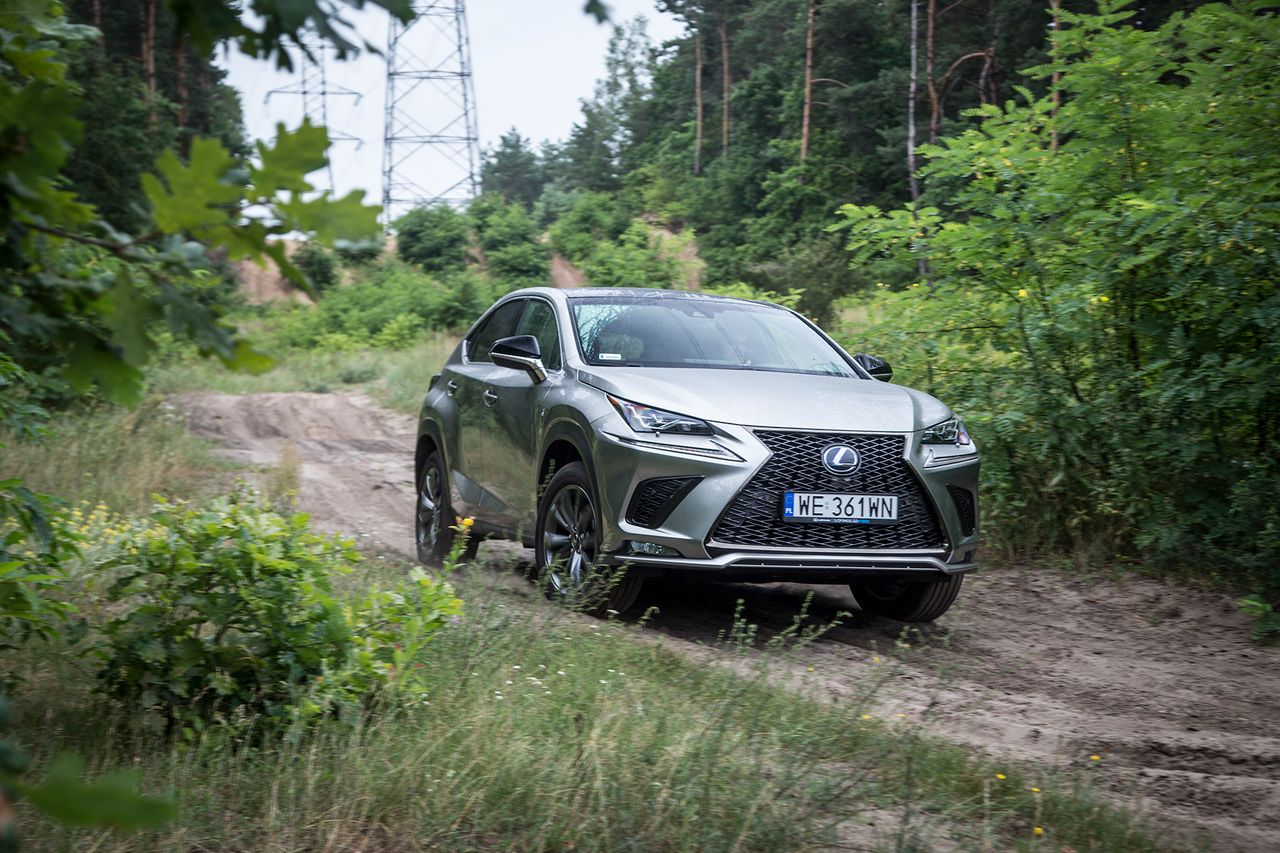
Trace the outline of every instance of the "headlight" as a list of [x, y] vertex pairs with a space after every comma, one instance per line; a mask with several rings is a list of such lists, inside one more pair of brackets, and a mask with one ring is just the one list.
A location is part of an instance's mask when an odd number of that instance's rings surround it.
[[925, 444], [949, 444], [959, 446], [971, 445], [971, 439], [960, 418], [953, 417], [923, 430], [921, 442]]
[[687, 435], [712, 435], [713, 431], [707, 423], [698, 419], [620, 399], [607, 394], [609, 400], [632, 429], [638, 432], [645, 432]]

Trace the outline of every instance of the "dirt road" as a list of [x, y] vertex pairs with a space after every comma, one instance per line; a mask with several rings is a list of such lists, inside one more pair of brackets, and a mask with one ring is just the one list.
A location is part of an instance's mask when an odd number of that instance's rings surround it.
[[[882, 712], [916, 715], [928, 707], [936, 732], [1000, 755], [1059, 765], [1092, 763], [1113, 790], [1139, 799], [1155, 825], [1177, 843], [1231, 851], [1280, 851], [1280, 649], [1255, 647], [1229, 598], [1138, 578], [1084, 578], [1026, 568], [985, 570], [969, 579], [957, 605], [931, 629], [907, 637], [911, 649], [898, 648], [902, 624], [861, 614], [845, 588], [780, 584], [766, 587], [652, 585], [639, 603], [660, 608], [652, 624], [672, 645], [701, 653], [730, 622], [737, 599], [745, 599], [747, 617], [766, 631], [789, 625], [806, 593], [814, 592], [814, 615], [831, 618], [844, 609], [853, 615], [808, 649], [796, 677], [817, 679], [835, 694], [854, 693], [888, 649], [905, 656]], [[231, 458], [253, 465], [273, 466], [291, 444], [301, 461], [301, 504], [322, 528], [360, 535], [362, 546], [411, 556], [413, 418], [380, 409], [365, 397], [293, 393], [243, 396], [200, 394], [183, 398], [192, 430], [222, 444]]]

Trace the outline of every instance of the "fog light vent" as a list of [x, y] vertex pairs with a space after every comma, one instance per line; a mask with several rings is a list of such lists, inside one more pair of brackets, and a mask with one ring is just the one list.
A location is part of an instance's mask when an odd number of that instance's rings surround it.
[[961, 525], [962, 533], [966, 537], [972, 535], [976, 528], [977, 516], [976, 500], [972, 492], [967, 489], [948, 484], [947, 488], [955, 505]]
[[635, 525], [653, 529], [661, 526], [679, 503], [700, 480], [700, 477], [670, 477], [645, 480], [637, 486], [627, 511], [626, 521]]

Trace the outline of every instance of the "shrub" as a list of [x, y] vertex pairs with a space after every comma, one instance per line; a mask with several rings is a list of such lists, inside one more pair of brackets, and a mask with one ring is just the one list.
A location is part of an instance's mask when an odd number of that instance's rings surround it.
[[575, 198], [572, 207], [549, 228], [551, 247], [575, 263], [582, 263], [592, 254], [598, 242], [615, 240], [625, 232], [630, 224], [630, 219], [616, 200], [604, 194], [583, 192]]
[[508, 203], [498, 196], [490, 194], [480, 196], [472, 202], [469, 210], [475, 223], [480, 246], [485, 256], [486, 269], [503, 292], [523, 287], [547, 284], [549, 277], [549, 250], [539, 239], [539, 231], [535, 222], [520, 203]]
[[96, 568], [119, 572], [107, 595], [123, 611], [104, 625], [99, 689], [146, 712], [158, 714], [169, 729], [262, 716], [266, 721], [302, 725], [330, 715], [350, 719], [361, 704], [382, 693], [417, 689], [404, 655], [413, 654], [461, 607], [448, 584], [420, 573], [391, 590], [374, 592], [351, 604], [337, 598], [330, 580], [360, 558], [349, 541], [310, 532], [305, 514], [286, 516], [271, 510], [257, 493], [244, 490], [201, 507], [162, 501], [117, 541], [117, 551]]
[[605, 241], [597, 242], [583, 264], [583, 270], [590, 284], [598, 286], [670, 288], [682, 278], [679, 265], [673, 258], [665, 257], [652, 244], [651, 230], [643, 221], [634, 221], [622, 234], [616, 243]]
[[338, 266], [334, 255], [315, 242], [308, 241], [296, 250], [290, 259], [308, 278], [317, 292], [321, 292], [333, 286], [337, 281]]
[[376, 260], [382, 255], [385, 243], [384, 237], [380, 235], [374, 238], [356, 241], [341, 239], [334, 242], [335, 252], [344, 264], [358, 266], [368, 264]]
[[467, 217], [448, 205], [415, 207], [394, 222], [397, 236], [397, 254], [404, 262], [416, 265], [428, 272], [444, 272], [462, 269], [467, 260], [471, 224]]

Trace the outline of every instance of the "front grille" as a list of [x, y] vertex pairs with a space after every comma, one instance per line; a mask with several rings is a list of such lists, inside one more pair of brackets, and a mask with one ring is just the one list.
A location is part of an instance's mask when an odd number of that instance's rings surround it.
[[675, 507], [701, 478], [697, 477], [678, 477], [649, 479], [639, 484], [630, 502], [626, 516], [627, 521], [638, 526], [649, 528], [657, 528], [665, 521]]
[[[944, 547], [943, 536], [930, 502], [903, 458], [906, 438], [901, 435], [839, 434], [802, 432], [756, 431], [755, 435], [773, 452], [771, 457], [729, 504], [709, 537], [715, 544], [810, 549], [858, 549], [932, 550]], [[810, 524], [780, 520], [784, 491], [837, 492], [863, 494], [894, 494], [899, 496], [899, 518], [896, 524], [878, 525], [844, 524]], [[833, 444], [845, 444], [857, 449], [862, 461], [856, 473], [842, 478], [828, 472], [821, 462], [823, 450]]]
[[961, 523], [961, 532], [966, 537], [972, 535], [976, 527], [977, 515], [975, 498], [972, 492], [967, 489], [953, 485], [948, 485], [947, 488], [954, 503]]

